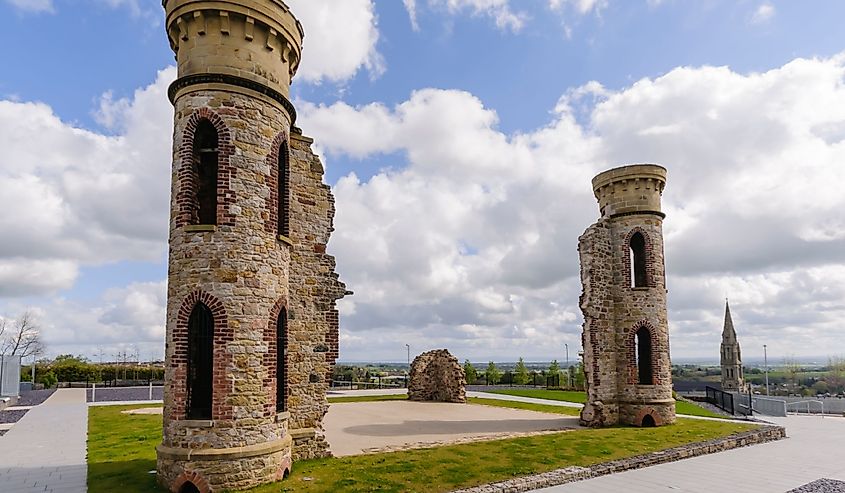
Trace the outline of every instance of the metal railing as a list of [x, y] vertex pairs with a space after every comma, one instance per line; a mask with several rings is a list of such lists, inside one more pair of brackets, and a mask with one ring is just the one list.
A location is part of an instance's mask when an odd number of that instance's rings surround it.
[[727, 412], [733, 415], [737, 413], [738, 409], [735, 405], [733, 394], [708, 386], [705, 387], [706, 399], [708, 403], [712, 404], [726, 412]]
[[[789, 411], [789, 407], [800, 404], [806, 404], [807, 414], [812, 414], [810, 403], [818, 403], [820, 406], [820, 414], [824, 417], [824, 402], [817, 400], [805, 400], [803, 401], [791, 402], [786, 404], [787, 411]], [[801, 412], [797, 408], [795, 412]]]

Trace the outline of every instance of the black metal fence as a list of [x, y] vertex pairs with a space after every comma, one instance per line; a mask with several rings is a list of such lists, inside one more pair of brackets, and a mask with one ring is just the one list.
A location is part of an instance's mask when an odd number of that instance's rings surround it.
[[708, 386], [705, 389], [707, 402], [733, 415], [738, 411], [735, 405], [734, 396], [730, 393]]

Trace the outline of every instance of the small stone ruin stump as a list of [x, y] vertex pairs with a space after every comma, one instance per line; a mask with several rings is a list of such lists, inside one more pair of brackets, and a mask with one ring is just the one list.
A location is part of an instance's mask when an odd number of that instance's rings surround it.
[[457, 403], [466, 403], [465, 391], [466, 381], [463, 369], [456, 358], [445, 349], [439, 349], [424, 353], [416, 357], [411, 365], [408, 394], [411, 401], [431, 401]]

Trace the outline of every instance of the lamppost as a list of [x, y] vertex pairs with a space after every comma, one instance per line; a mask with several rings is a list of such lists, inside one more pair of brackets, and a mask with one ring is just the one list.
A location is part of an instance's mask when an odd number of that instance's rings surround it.
[[767, 345], [765, 344], [763, 345], [764, 349], [764, 359], [765, 375], [766, 395], [769, 396], [769, 383], [768, 374], [767, 353]]
[[566, 355], [566, 365], [567, 385], [567, 389], [570, 388], [571, 384], [570, 379], [571, 374], [570, 369], [569, 360], [568, 343], [565, 343]]
[[407, 355], [407, 359], [408, 369], [406, 375], [406, 389], [408, 386], [409, 381], [410, 363], [410, 346], [406, 342], [405, 347], [406, 345]]

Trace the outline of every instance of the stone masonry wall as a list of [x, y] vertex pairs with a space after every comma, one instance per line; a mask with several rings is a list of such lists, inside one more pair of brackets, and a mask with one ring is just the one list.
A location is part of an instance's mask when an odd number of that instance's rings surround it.
[[330, 189], [323, 181], [324, 170], [319, 158], [310, 150], [313, 140], [294, 131], [290, 141], [291, 188], [290, 203], [290, 238], [292, 242], [290, 280], [291, 289], [288, 310], [288, 372], [289, 386], [288, 409], [291, 415], [291, 429], [294, 436], [294, 460], [330, 455], [323, 431], [322, 420], [328, 409], [326, 394], [331, 382], [334, 364], [338, 355], [339, 329], [336, 301], [346, 294], [346, 286], [339, 281], [334, 257], [326, 253], [328, 240], [333, 229], [335, 202]]
[[461, 403], [466, 403], [465, 389], [466, 383], [464, 371], [457, 359], [445, 349], [440, 349], [424, 353], [416, 357], [412, 363], [410, 370], [408, 394], [410, 400], [417, 401], [431, 401]]
[[[219, 469], [232, 470], [230, 475], [215, 474], [204, 478], [213, 492], [236, 485], [254, 485], [267, 481], [266, 468], [274, 469], [273, 477], [289, 465], [290, 439], [286, 450], [275, 450], [287, 437], [287, 420], [275, 414], [275, 386], [266, 387], [265, 382], [274, 381], [274, 366], [265, 365], [270, 353], [268, 332], [276, 325], [269, 322], [275, 305], [288, 298], [290, 248], [264, 229], [270, 170], [266, 157], [276, 136], [287, 134], [290, 123], [287, 114], [279, 107], [259, 99], [221, 91], [197, 91], [178, 98], [175, 107], [175, 133], [168, 293], [165, 402], [163, 439], [159, 457], [159, 480], [170, 487], [179, 475], [181, 462], [166, 450], [236, 449], [251, 447], [264, 452], [247, 452], [235, 459], [217, 460]], [[191, 165], [190, 152], [192, 128], [198, 115], [216, 123], [230, 138], [232, 149], [220, 155], [218, 195], [227, 199], [218, 203], [218, 223], [217, 227], [185, 225], [182, 221], [184, 213], [178, 202], [185, 196], [181, 187], [190, 186], [184, 170]], [[215, 323], [212, 414], [210, 422], [185, 420], [187, 346], [187, 318], [198, 299], [211, 308]], [[260, 468], [246, 468], [247, 462], [272, 460], [273, 464]]]
[[[649, 415], [657, 426], [675, 421], [674, 401], [672, 393], [665, 275], [660, 197], [665, 183], [665, 169], [652, 165], [636, 165], [611, 170], [597, 176], [593, 181], [602, 216], [597, 223], [589, 227], [579, 239], [582, 291], [580, 306], [585, 319], [582, 338], [588, 399], [581, 413], [581, 424], [588, 426], [606, 426], [618, 424], [642, 425], [645, 417]], [[638, 373], [637, 332], [644, 328], [648, 330], [651, 350], [650, 356], [651, 382], [641, 384]], [[632, 286], [631, 239], [638, 232], [644, 239], [645, 284], [641, 286]]]

